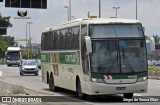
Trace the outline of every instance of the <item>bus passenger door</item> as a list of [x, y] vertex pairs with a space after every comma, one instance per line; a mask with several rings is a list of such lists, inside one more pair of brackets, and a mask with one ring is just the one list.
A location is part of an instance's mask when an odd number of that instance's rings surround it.
[[89, 74], [89, 59], [88, 61], [89, 57], [89, 56], [86, 51], [86, 46], [84, 45], [82, 49], [82, 53], [81, 51], [82, 57], [82, 68], [84, 76], [83, 78], [84, 86], [85, 89], [84, 89], [86, 93], [89, 89], [89, 85], [88, 87], [90, 79]]

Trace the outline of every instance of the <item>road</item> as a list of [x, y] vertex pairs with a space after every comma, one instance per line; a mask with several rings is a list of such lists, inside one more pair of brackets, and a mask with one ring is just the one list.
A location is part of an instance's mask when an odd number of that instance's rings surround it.
[[[36, 90], [42, 92], [53, 94], [55, 95], [53, 96], [68, 96], [73, 99], [78, 100], [79, 100], [76, 96], [75, 92], [64, 90], [63, 89], [59, 92], [54, 93], [50, 91], [49, 92], [48, 85], [42, 82], [41, 77], [41, 70], [39, 70], [39, 76], [29, 75], [20, 76], [19, 73], [19, 67], [8, 67], [5, 65], [0, 65], [0, 71], [2, 71], [2, 75], [1, 79], [5, 80], [6, 81], [14, 83], [23, 85], [25, 87], [32, 88], [30, 89]], [[82, 102], [83, 100], [85, 104], [90, 104], [101, 105], [112, 104], [109, 102], [117, 100], [123, 100], [122, 96], [118, 95], [110, 95], [105, 97], [97, 97], [92, 99], [90, 98], [81, 100]], [[136, 96], [145, 97], [160, 96], [160, 80], [151, 80], [150, 78], [148, 86], [148, 93], [138, 93], [134, 95]], [[116, 102], [114, 103], [112, 102], [113, 105], [116, 104], [120, 105], [129, 104], [127, 103], [120, 103]], [[129, 103], [130, 104], [142, 104], [140, 105], [146, 104], [146, 102], [140, 103], [142, 102], [137, 102], [135, 103]], [[150, 102], [149, 104], [157, 105], [160, 103], [158, 102]]]

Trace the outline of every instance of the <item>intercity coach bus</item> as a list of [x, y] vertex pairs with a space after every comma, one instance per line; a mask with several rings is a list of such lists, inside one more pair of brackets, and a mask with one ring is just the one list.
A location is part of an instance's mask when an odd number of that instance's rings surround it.
[[111, 19], [94, 18], [90, 19], [79, 19], [62, 24], [59, 25], [59, 26], [42, 33], [41, 40], [41, 59], [42, 63], [41, 67], [42, 71], [42, 81], [48, 84], [51, 91], [57, 91], [58, 87], [70, 90], [77, 92], [77, 95], [82, 98], [85, 95], [97, 95], [118, 94], [122, 94], [126, 98], [132, 98], [134, 93], [143, 93], [147, 92], [148, 85], [148, 71], [147, 64], [145, 36], [143, 30], [141, 22], [137, 20], [123, 19]]

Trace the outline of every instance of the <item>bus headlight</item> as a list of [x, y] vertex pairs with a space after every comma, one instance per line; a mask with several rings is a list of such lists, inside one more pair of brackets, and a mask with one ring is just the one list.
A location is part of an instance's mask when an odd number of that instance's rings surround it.
[[139, 82], [147, 80], [149, 78], [147, 76], [143, 77], [137, 78], [137, 82]]
[[104, 83], [104, 79], [93, 78], [89, 79], [93, 82], [102, 83]]

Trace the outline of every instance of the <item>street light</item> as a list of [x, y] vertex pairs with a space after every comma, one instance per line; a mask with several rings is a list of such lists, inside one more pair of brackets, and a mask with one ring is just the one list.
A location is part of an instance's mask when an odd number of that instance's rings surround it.
[[136, 21], [137, 19], [137, 0], [136, 1]]
[[99, 0], [99, 18], [101, 18], [101, 0]]
[[71, 20], [71, 0], [69, 0], [69, 20]]
[[120, 7], [113, 7], [113, 9], [116, 9], [116, 19], [117, 17], [117, 9], [120, 9]]
[[[28, 42], [27, 35], [27, 22], [26, 25], [26, 52], [27, 50], [27, 40]], [[27, 54], [28, 56], [28, 51]], [[27, 56], [26, 57], [27, 59]]]
[[[29, 26], [29, 41], [28, 45], [29, 43], [28, 48], [28, 59], [29, 59], [30, 54], [32, 59], [32, 50], [30, 50], [32, 45], [31, 44], [30, 29], [30, 24], [32, 24], [32, 22], [27, 22], [27, 23]], [[27, 28], [26, 27], [26, 29], [27, 29]], [[27, 32], [26, 33], [27, 35]]]
[[74, 20], [75, 20], [75, 16], [71, 16]]
[[64, 6], [64, 8], [67, 8], [68, 18], [68, 22], [69, 20], [69, 7], [68, 6]]

